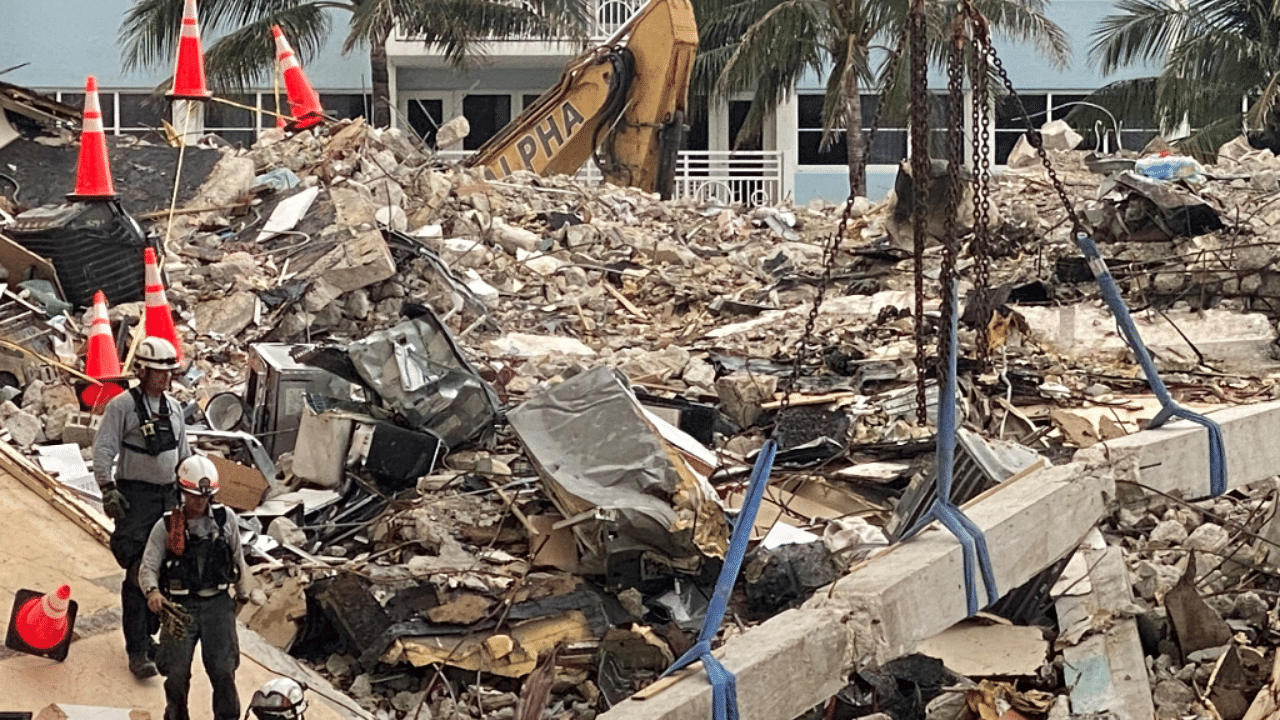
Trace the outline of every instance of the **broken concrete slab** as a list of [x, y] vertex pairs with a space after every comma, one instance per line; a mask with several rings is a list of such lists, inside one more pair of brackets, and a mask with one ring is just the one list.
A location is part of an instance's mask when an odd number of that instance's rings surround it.
[[1065, 672], [1074, 680], [1069, 683], [1072, 713], [1078, 714], [1110, 712], [1127, 717], [1152, 717], [1155, 711], [1136, 621], [1131, 615], [1134, 609], [1131, 587], [1120, 548], [1106, 547], [1095, 528], [1077, 552], [1084, 568], [1083, 578], [1088, 588], [1086, 592], [1063, 595], [1056, 600], [1062, 636], [1058, 643], [1070, 642], [1063, 650]]
[[250, 292], [240, 291], [233, 293], [227, 297], [212, 299], [197, 306], [194, 312], [194, 325], [199, 333], [231, 337], [236, 336], [254, 322], [258, 307], [258, 297]]
[[388, 279], [396, 273], [396, 267], [374, 217], [376, 207], [372, 201], [353, 188], [339, 186], [330, 188], [329, 192], [336, 214], [337, 235], [334, 248], [301, 273], [304, 278], [323, 278], [345, 293]]
[[[1153, 313], [1134, 314], [1134, 322], [1143, 341], [1159, 363], [1196, 364], [1196, 354], [1188, 342], [1210, 362], [1247, 372], [1276, 365], [1270, 354], [1270, 348], [1276, 337], [1275, 329], [1267, 317], [1259, 313], [1240, 313], [1217, 310], [1206, 310], [1198, 312], [1170, 311], [1163, 316]], [[1017, 306], [1016, 311], [1026, 320], [1034, 338], [1058, 352], [1081, 357], [1108, 353], [1128, 354], [1127, 344], [1118, 332], [1109, 310], [1088, 303], [1060, 307]]]

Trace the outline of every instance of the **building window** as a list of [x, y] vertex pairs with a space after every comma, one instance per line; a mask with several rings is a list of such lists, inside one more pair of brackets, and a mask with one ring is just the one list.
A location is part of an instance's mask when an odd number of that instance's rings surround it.
[[[115, 122], [115, 110], [114, 93], [99, 93], [99, 101], [103, 117], [103, 126], [107, 133], [114, 134]], [[83, 112], [85, 94], [83, 92], [64, 92], [57, 95], [60, 101]]]
[[371, 94], [346, 93], [320, 93], [319, 98], [322, 106], [327, 114], [338, 119], [354, 119], [360, 117], [370, 118], [372, 114], [373, 100]]
[[848, 163], [845, 137], [843, 128], [837, 128], [834, 140], [826, 150], [821, 149], [823, 132], [822, 111], [824, 96], [820, 94], [798, 94], [798, 161], [800, 165], [844, 165]]
[[748, 100], [734, 100], [729, 103], [728, 112], [729, 116], [728, 139], [731, 149], [738, 151], [762, 151], [762, 132], [758, 131], [751, 137], [738, 144], [737, 139], [751, 108], [752, 103]]
[[229, 142], [249, 146], [256, 140], [255, 125], [255, 116], [259, 114], [256, 109], [258, 100], [257, 94], [222, 96], [227, 100], [245, 107], [239, 107], [216, 101], [205, 103], [204, 118], [205, 132], [218, 134]]
[[[162, 121], [168, 119], [168, 102], [166, 98], [148, 93], [117, 93], [119, 120], [116, 130], [118, 134], [136, 134], [140, 135], [155, 132], [163, 133]], [[99, 97], [105, 104], [107, 98]]]
[[[1028, 133], [1027, 118], [1036, 129], [1049, 120], [1050, 94], [1027, 94], [1019, 93], [1017, 97], [1010, 95], [1000, 100], [995, 113], [995, 130], [993, 140], [995, 154], [994, 163], [1001, 165], [1006, 164], [1009, 155], [1019, 138]], [[1061, 110], [1064, 116], [1069, 108]]]
[[708, 113], [704, 112], [700, 116], [686, 119], [686, 130], [682, 136], [681, 150], [694, 151], [707, 151], [709, 147], [709, 122]]
[[[888, 111], [881, 115], [873, 137], [870, 133], [880, 101], [879, 95], [861, 95], [861, 128], [864, 140], [869, 142], [867, 149], [867, 165], [895, 165], [908, 156], [908, 135], [906, 112]], [[847, 144], [843, 128], [835, 128], [837, 135], [827, 150], [821, 150], [823, 95], [819, 94], [798, 95], [798, 157], [800, 165], [848, 165]], [[940, 158], [945, 151], [946, 121], [945, 96], [934, 95], [931, 105], [931, 124], [935, 155]]]
[[476, 150], [508, 124], [511, 119], [511, 96], [507, 94], [486, 95], [482, 94], [473, 94], [464, 96], [462, 103], [463, 114], [470, 126], [470, 131], [463, 141], [463, 150]]
[[411, 128], [423, 141], [428, 147], [435, 148], [435, 141], [438, 128], [443, 122], [443, 100], [438, 98], [433, 99], [423, 98], [409, 98], [408, 103], [408, 122]]
[[[1052, 120], [1063, 120], [1087, 98], [1088, 93], [1064, 93], [1020, 94], [1022, 106], [1011, 96], [1002, 99], [997, 112], [995, 138], [995, 160], [997, 164], [1005, 164], [1009, 154], [1019, 138], [1026, 133], [1027, 117], [1035, 129]], [[1117, 128], [1124, 149], [1141, 150], [1149, 140], [1159, 134], [1146, 119], [1126, 120], [1116, 123], [1105, 113], [1085, 106], [1072, 124], [1083, 139], [1079, 148], [1095, 148], [1103, 152], [1115, 152], [1117, 148]]]

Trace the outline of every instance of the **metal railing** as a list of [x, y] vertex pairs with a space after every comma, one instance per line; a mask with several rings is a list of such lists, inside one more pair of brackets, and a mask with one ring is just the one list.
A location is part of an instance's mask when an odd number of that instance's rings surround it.
[[[678, 159], [675, 180], [675, 196], [679, 198], [692, 198], [700, 202], [711, 204], [756, 206], [778, 204], [783, 198], [783, 159], [781, 151], [680, 151]], [[602, 182], [601, 172], [592, 162], [588, 161], [574, 176], [580, 183], [593, 184]], [[459, 161], [471, 155], [471, 151], [450, 150], [438, 152], [438, 157], [447, 160]]]
[[[590, 20], [591, 24], [588, 30], [588, 35], [591, 40], [598, 41], [608, 38], [636, 12], [646, 4], [646, 0], [594, 0], [594, 12]], [[496, 41], [507, 40], [526, 40], [535, 39], [535, 35], [528, 33], [514, 33], [506, 36], [495, 36], [490, 39]], [[409, 42], [421, 41], [421, 37], [410, 35], [397, 28], [392, 36], [396, 41]]]

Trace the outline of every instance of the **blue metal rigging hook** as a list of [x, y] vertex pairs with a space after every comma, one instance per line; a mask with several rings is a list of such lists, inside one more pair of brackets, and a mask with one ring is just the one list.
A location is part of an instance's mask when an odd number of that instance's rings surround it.
[[665, 677], [697, 660], [702, 661], [713, 691], [713, 720], [737, 720], [738, 716], [735, 676], [722, 665], [711, 653], [710, 641], [718, 633], [733, 588], [744, 559], [756, 515], [768, 482], [777, 449], [777, 442], [771, 439], [767, 441], [761, 449], [754, 464], [743, 505], [735, 522], [726, 556], [696, 644], [675, 661], [661, 676]]
[[949, 294], [944, 300], [950, 304], [949, 349], [938, 406], [936, 455], [937, 483], [935, 500], [925, 515], [903, 534], [902, 540], [909, 539], [935, 519], [955, 536], [961, 544], [968, 616], [976, 614], [980, 608], [977, 595], [974, 570], [975, 560], [981, 572], [988, 604], [996, 603], [999, 596], [984, 532], [951, 501], [956, 440], [957, 368], [958, 341], [957, 282], [953, 279]]
[[1148, 428], [1158, 428], [1172, 417], [1178, 417], [1204, 426], [1208, 432], [1211, 496], [1219, 496], [1227, 490], [1227, 472], [1225, 446], [1220, 426], [1210, 418], [1177, 405], [1166, 388], [1150, 355], [1141, 338], [1111, 274], [1094, 241], [1082, 232], [1074, 240], [1084, 256], [1100, 287], [1105, 301], [1115, 318], [1125, 340], [1139, 362], [1149, 385], [1163, 407], [1150, 422]]

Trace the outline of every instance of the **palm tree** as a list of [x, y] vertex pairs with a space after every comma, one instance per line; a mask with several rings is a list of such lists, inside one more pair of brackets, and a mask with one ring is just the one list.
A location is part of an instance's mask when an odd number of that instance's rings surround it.
[[[700, 53], [694, 68], [694, 97], [725, 98], [749, 90], [753, 102], [737, 140], [741, 141], [759, 132], [765, 115], [786, 98], [806, 72], [827, 76], [823, 113], [823, 150], [837, 138], [835, 128], [845, 127], [850, 189], [854, 195], [865, 194], [865, 140], [862, 134], [861, 90], [887, 83], [898, 114], [906, 102], [908, 59], [903, 57], [892, 78], [884, 78], [885, 66], [873, 67], [872, 50], [895, 47], [907, 22], [909, 0], [694, 0], [700, 27]], [[1056, 66], [1064, 66], [1069, 51], [1065, 33], [1042, 13], [1048, 0], [975, 0], [975, 5], [989, 21], [996, 37], [1030, 42]], [[954, 0], [928, 3], [929, 57], [936, 62], [946, 57], [946, 32], [959, 4]]]
[[[374, 97], [373, 123], [379, 127], [390, 124], [389, 80], [385, 43], [394, 28], [441, 52], [454, 68], [464, 68], [491, 38], [523, 35], [543, 38], [584, 36], [591, 10], [583, 0], [526, 0], [518, 4], [497, 0], [202, 0], [199, 10], [203, 36], [213, 32], [222, 36], [205, 51], [206, 71], [213, 88], [238, 91], [272, 76], [275, 54], [270, 27], [279, 24], [304, 64], [318, 53], [332, 29], [331, 9], [350, 13], [347, 35], [342, 48], [344, 55], [358, 46], [368, 46], [372, 92]], [[120, 29], [126, 70], [171, 64], [180, 31], [184, 4], [182, 0], [135, 0]]]
[[[1244, 131], [1273, 144], [1280, 135], [1276, 106], [1280, 96], [1280, 19], [1272, 0], [1194, 0], [1167, 3], [1163, 0], [1119, 0], [1115, 6], [1119, 12], [1101, 19], [1089, 55], [1105, 75], [1135, 65], [1162, 63], [1159, 74], [1111, 83], [1089, 98], [1123, 118], [1147, 118], [1166, 133], [1183, 126], [1195, 129], [1179, 143], [1184, 149], [1209, 158], [1221, 144]], [[1087, 108], [1081, 109], [1068, 119], [1092, 122]]]

